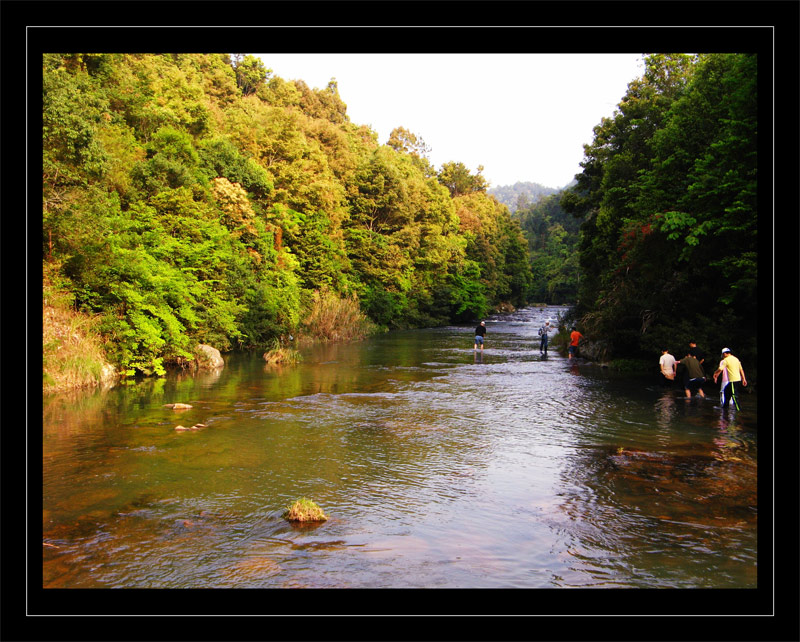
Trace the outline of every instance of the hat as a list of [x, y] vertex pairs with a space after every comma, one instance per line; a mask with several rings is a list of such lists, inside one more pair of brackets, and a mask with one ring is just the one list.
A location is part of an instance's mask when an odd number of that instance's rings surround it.
[[727, 347], [722, 349], [722, 354], [729, 353], [731, 352], [729, 348], [728, 349]]
[[550, 320], [548, 320], [545, 322], [547, 326], [548, 325], [550, 324]]

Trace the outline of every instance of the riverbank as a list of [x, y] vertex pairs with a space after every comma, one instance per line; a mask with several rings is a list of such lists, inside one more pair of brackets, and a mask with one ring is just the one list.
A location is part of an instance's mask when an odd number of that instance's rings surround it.
[[[99, 318], [75, 310], [72, 306], [72, 295], [45, 277], [43, 293], [43, 393], [47, 394], [100, 386], [111, 386], [126, 377], [121, 368], [113, 366], [107, 356], [108, 343], [101, 334]], [[361, 310], [356, 297], [341, 298], [328, 291], [316, 291], [310, 294], [304, 317], [298, 328], [298, 336], [278, 337], [270, 346], [254, 346], [266, 350], [265, 359], [272, 362], [294, 362], [298, 354], [294, 347], [306, 346], [318, 343], [343, 343], [363, 339], [383, 330], [371, 322]], [[165, 370], [183, 370], [199, 365], [181, 357], [173, 362], [165, 361]]]
[[43, 304], [43, 393], [51, 393], [113, 384], [117, 378], [116, 370], [106, 359], [102, 340], [97, 329], [97, 319], [67, 308]]

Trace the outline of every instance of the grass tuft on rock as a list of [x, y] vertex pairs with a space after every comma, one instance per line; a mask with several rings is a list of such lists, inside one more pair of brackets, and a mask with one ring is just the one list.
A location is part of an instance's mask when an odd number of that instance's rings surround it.
[[328, 518], [316, 503], [304, 497], [291, 504], [281, 516], [289, 521], [298, 522], [317, 522], [326, 521]]
[[272, 348], [263, 354], [263, 358], [267, 364], [275, 365], [280, 364], [288, 364], [292, 365], [300, 363], [302, 359], [300, 352], [290, 347], [283, 347], [279, 339], [275, 339], [272, 344]]

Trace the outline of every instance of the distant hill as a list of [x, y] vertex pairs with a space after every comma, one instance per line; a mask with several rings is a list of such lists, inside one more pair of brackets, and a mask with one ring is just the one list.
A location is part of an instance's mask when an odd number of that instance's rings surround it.
[[523, 209], [535, 203], [545, 197], [556, 193], [562, 190], [548, 187], [532, 182], [517, 182], [513, 185], [493, 187], [487, 193], [494, 196], [500, 202], [504, 204], [510, 209], [512, 213], [519, 209]]

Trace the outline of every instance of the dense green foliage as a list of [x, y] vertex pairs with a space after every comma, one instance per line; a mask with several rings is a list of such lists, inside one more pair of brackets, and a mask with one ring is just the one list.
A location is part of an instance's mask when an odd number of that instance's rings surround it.
[[580, 284], [574, 316], [588, 337], [605, 341], [614, 355], [635, 357], [658, 355], [662, 346], [681, 351], [692, 338], [711, 352], [726, 345], [752, 363], [757, 353], [757, 68], [755, 55], [735, 54], [647, 56], [645, 75], [629, 84], [628, 91], [611, 118], [606, 118], [595, 128], [593, 143], [586, 145], [582, 173], [577, 176], [577, 185], [564, 193], [560, 205], [580, 219]]
[[370, 128], [351, 123], [334, 79], [322, 90], [276, 77], [254, 56], [207, 54], [146, 55], [142, 54], [48, 54], [43, 57], [43, 261], [70, 295], [77, 309], [97, 317], [113, 362], [130, 373], [163, 373], [168, 365], [190, 358], [199, 342], [223, 349], [272, 346], [275, 338], [325, 324], [307, 322], [319, 301], [331, 296], [357, 304], [375, 323], [389, 328], [473, 321], [502, 303], [525, 304], [531, 283], [526, 239], [508, 209], [486, 193], [486, 181], [454, 160], [436, 171], [425, 157], [429, 150], [422, 139], [398, 126], [384, 146]]
[[513, 215], [520, 223], [523, 233], [529, 242], [529, 253], [532, 271], [532, 282], [528, 293], [531, 300], [539, 303], [556, 304], [571, 304], [576, 300], [580, 281], [580, 269], [577, 250], [579, 241], [580, 222], [560, 206], [560, 192], [541, 199], [534, 204], [517, 210]]
[[473, 322], [503, 303], [576, 303], [571, 316], [588, 338], [600, 340], [616, 358], [650, 358], [664, 347], [679, 351], [693, 338], [711, 352], [726, 344], [746, 360], [755, 360], [757, 338], [757, 58], [745, 54], [648, 55], [643, 77], [633, 80], [614, 114], [598, 123], [575, 184], [560, 192], [528, 182], [490, 190], [485, 179], [456, 160], [432, 167], [424, 140], [399, 125], [383, 145], [369, 127], [351, 123], [334, 78], [321, 90], [277, 77], [255, 56], [202, 55], [46, 54], [43, 58], [43, 257], [46, 271], [76, 309], [94, 317], [110, 360], [130, 373], [163, 373], [168, 365], [190, 358], [199, 342], [223, 349], [274, 346], [280, 337], [307, 333], [324, 338], [348, 336], [339, 325], [370, 327], [368, 320], [387, 329]]

